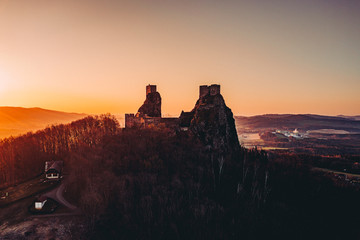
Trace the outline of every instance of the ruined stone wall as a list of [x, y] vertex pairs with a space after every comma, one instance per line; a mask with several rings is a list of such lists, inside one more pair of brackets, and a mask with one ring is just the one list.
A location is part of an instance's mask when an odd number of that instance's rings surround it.
[[135, 123], [134, 124], [135, 119], [134, 121], [135, 117], [134, 114], [125, 114], [125, 128], [130, 128], [134, 127]]
[[[156, 85], [146, 85], [146, 99], [143, 105], [139, 109], [136, 115], [134, 114], [125, 114], [125, 128], [145, 128], [153, 126], [162, 127], [176, 128], [183, 127], [189, 127], [193, 118], [195, 113], [194, 110], [191, 112], [182, 112], [179, 118], [161, 118], [161, 99], [160, 95], [156, 90]], [[200, 103], [206, 96], [215, 96], [220, 94], [220, 85], [216, 84], [209, 85], [201, 85], [199, 88], [199, 98]]]
[[179, 125], [179, 118], [161, 118], [160, 121], [160, 123], [164, 125], [165, 127], [174, 129], [178, 127]]
[[157, 126], [161, 124], [159, 123], [163, 123], [167, 121], [162, 121], [162, 118], [160, 117], [150, 117], [131, 114], [125, 114], [125, 128], [146, 128], [152, 126]]

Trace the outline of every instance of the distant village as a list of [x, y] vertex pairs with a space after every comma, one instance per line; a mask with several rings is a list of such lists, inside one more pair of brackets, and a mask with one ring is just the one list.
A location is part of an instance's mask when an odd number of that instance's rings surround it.
[[301, 139], [306, 137], [306, 133], [302, 133], [297, 130], [299, 129], [295, 129], [294, 131], [281, 130], [277, 130], [273, 132], [272, 133], [276, 135], [276, 134], [280, 134], [284, 136], [289, 138], [290, 137], [296, 138], [297, 139]]

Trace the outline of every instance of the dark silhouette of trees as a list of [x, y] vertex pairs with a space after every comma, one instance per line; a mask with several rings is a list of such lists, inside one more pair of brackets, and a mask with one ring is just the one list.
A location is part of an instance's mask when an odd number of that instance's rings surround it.
[[[234, 179], [242, 179], [242, 170], [235, 163], [233, 169], [225, 172], [221, 185], [224, 189], [222, 197], [214, 190], [213, 179], [213, 169], [207, 148], [196, 138], [190, 134], [180, 132], [176, 133], [165, 128], [143, 129], [145, 130], [126, 129], [115, 135], [105, 137], [94, 147], [83, 145], [74, 152], [69, 160], [71, 172], [67, 191], [82, 209], [87, 216], [89, 229], [93, 238], [157, 239], [186, 239], [205, 239], [232, 238], [233, 232], [242, 221], [235, 213], [240, 212], [244, 203], [249, 207], [259, 209], [265, 202], [269, 192], [267, 184], [268, 173], [266, 169], [266, 154], [255, 150], [249, 151], [242, 149], [240, 158], [246, 156], [248, 160], [246, 167], [249, 173], [236, 187], [232, 184]], [[235, 196], [226, 192], [236, 192]]]
[[29, 133], [15, 138], [11, 137], [0, 141], [0, 188], [12, 185], [36, 176], [40, 174], [44, 171], [44, 165], [45, 161], [61, 160], [66, 162], [68, 155], [73, 151], [84, 145], [92, 147], [97, 144], [103, 136], [116, 134], [119, 130], [118, 123], [115, 118], [109, 115], [100, 115], [102, 116], [89, 117], [73, 122], [67, 125], [62, 125], [52, 126], [35, 133]]
[[[225, 159], [221, 180], [216, 190], [214, 186], [214, 173], [210, 150], [189, 132], [179, 132], [159, 127], [139, 130], [133, 129], [119, 129], [116, 120], [108, 115], [97, 117], [90, 117], [65, 125], [52, 126], [36, 133], [31, 133], [15, 138], [8, 138], [0, 141], [0, 185], [5, 186], [25, 180], [43, 172], [45, 160], [63, 160], [67, 171], [66, 190], [67, 197], [81, 208], [88, 227], [83, 239], [308, 239], [359, 238], [358, 219], [360, 197], [359, 188], [344, 181], [337, 180], [327, 174], [313, 171], [314, 164], [327, 164], [322, 157], [304, 154], [270, 153], [255, 149], [249, 150], [241, 148], [235, 159]], [[347, 156], [348, 162], [357, 160]]]

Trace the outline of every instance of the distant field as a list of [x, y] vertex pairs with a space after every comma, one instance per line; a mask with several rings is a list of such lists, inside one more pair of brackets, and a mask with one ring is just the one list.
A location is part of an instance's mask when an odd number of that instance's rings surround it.
[[267, 150], [287, 150], [288, 148], [274, 147], [262, 147], [261, 149], [266, 151]]
[[360, 178], [360, 174], [355, 174], [344, 172], [337, 171], [329, 169], [321, 168], [313, 168], [313, 170], [321, 171], [326, 172], [337, 174], [344, 174], [351, 178]]
[[256, 146], [262, 146], [264, 142], [261, 138], [260, 139], [259, 133], [239, 133], [238, 131], [238, 137], [241, 145], [247, 148], [252, 148]]
[[[342, 154], [360, 154], [360, 122], [355, 117], [335, 116], [325, 116], [305, 114], [270, 114], [250, 117], [235, 116], [236, 127], [240, 142], [244, 147], [249, 148], [257, 147], [266, 150], [286, 150], [311, 154], [327, 154], [331, 155]], [[295, 130], [300, 135], [291, 136]], [[278, 129], [281, 134], [274, 132]]]
[[343, 130], [329, 129], [319, 129], [317, 130], [312, 130], [306, 131], [310, 134], [314, 133], [319, 134], [341, 134], [339, 135], [346, 134], [359, 134], [360, 132], [352, 133], [348, 131]]

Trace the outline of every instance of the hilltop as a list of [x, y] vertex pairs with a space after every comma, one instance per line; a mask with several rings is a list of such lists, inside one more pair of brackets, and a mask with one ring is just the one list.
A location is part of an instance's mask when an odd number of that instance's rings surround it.
[[[32, 216], [26, 208], [35, 202], [34, 196], [14, 202], [3, 204], [0, 216], [0, 239], [35, 239], [39, 238], [82, 239], [303, 239], [359, 238], [358, 218], [360, 195], [360, 182], [357, 177], [360, 173], [358, 155], [349, 155], [349, 148], [343, 148], [347, 156], [336, 155], [328, 156], [316, 151], [306, 153], [268, 151], [242, 148], [238, 143], [232, 110], [226, 105], [218, 85], [200, 86], [199, 98], [191, 111], [181, 113], [180, 118], [151, 117], [154, 109], [161, 110], [159, 98], [147, 99], [146, 105], [150, 107], [135, 114], [125, 115], [125, 128], [121, 128], [115, 117], [110, 115], [90, 116], [67, 124], [54, 126], [34, 133], [0, 141], [0, 201], [5, 200], [17, 189], [24, 189], [36, 182], [44, 171], [44, 163], [48, 161], [64, 161], [64, 173], [61, 179], [64, 190], [64, 198], [73, 205], [77, 206], [82, 214], [78, 216], [62, 215], [61, 208], [51, 216]], [[323, 127], [335, 121], [342, 127], [350, 120], [314, 115], [266, 115], [241, 120], [259, 120], [254, 126], [277, 128], [276, 126], [295, 128], [295, 124]], [[295, 137], [287, 137], [285, 141], [271, 141], [277, 144], [286, 144], [307, 150], [317, 143], [339, 152], [337, 139], [324, 140], [313, 137], [298, 137], [305, 135], [303, 128], [292, 132]], [[277, 135], [289, 133], [291, 129], [275, 131]], [[256, 128], [251, 134], [263, 131]], [[252, 126], [248, 124], [237, 128]]]
[[83, 118], [88, 115], [84, 114], [70, 113], [39, 108], [33, 108], [11, 107], [0, 107], [0, 139], [11, 136], [16, 136], [31, 131], [36, 131], [44, 128], [50, 125], [56, 124], [67, 123]]

